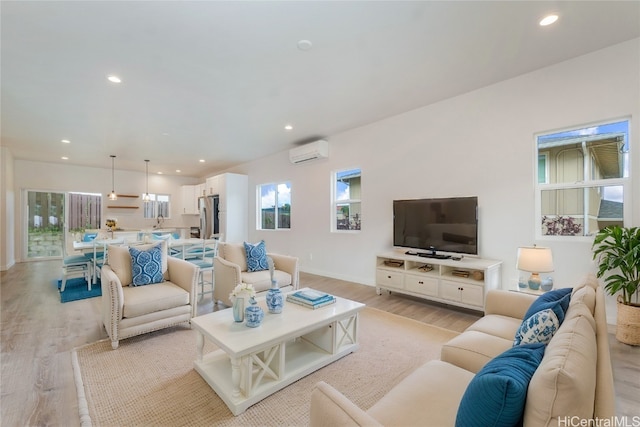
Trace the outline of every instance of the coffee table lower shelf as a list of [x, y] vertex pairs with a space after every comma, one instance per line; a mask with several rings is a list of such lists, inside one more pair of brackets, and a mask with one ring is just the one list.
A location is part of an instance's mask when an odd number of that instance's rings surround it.
[[[304, 337], [300, 337], [285, 343], [279, 343], [269, 349], [263, 350], [240, 358], [236, 363], [235, 372], [231, 359], [226, 352], [220, 349], [202, 356], [202, 360], [194, 361], [194, 368], [199, 373], [230, 409], [235, 416], [239, 415], [252, 405], [296, 381], [325, 366], [357, 350], [359, 346], [358, 342], [342, 345], [334, 354], [315, 345]], [[240, 390], [234, 386], [234, 375], [238, 375], [240, 380]], [[246, 376], [251, 372], [250, 379]], [[283, 346], [285, 351], [280, 351]]]

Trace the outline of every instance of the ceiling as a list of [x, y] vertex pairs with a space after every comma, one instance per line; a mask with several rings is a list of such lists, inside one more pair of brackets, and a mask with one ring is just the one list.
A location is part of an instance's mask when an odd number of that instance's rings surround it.
[[[462, 1], [344, 1], [196, 1], [1, 1], [1, 141], [16, 158], [109, 168], [114, 154], [116, 169], [145, 171], [144, 159], [150, 159], [149, 171], [200, 177], [322, 137], [330, 140], [332, 135], [451, 97], [640, 36], [640, 1], [512, 1], [508, 2]], [[540, 27], [537, 22], [548, 13], [556, 13], [560, 19], [549, 27]], [[299, 49], [300, 40], [311, 41], [311, 50]], [[113, 73], [123, 80], [117, 85], [106, 80]]]

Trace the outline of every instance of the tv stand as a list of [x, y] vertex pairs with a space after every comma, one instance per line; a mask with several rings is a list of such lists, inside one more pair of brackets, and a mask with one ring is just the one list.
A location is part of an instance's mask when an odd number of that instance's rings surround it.
[[462, 307], [479, 311], [484, 311], [485, 296], [489, 289], [500, 289], [502, 261], [469, 257], [455, 258], [445, 255], [446, 258], [431, 258], [432, 253], [418, 253], [388, 252], [376, 255], [376, 293], [381, 296], [383, 290], [396, 293], [409, 295], [446, 304]]

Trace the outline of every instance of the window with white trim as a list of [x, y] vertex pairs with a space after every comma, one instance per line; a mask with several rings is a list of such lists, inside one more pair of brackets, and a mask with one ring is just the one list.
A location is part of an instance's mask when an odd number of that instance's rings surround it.
[[291, 182], [287, 182], [263, 184], [257, 186], [257, 204], [258, 208], [256, 229], [263, 230], [291, 229]]
[[360, 230], [362, 218], [361, 203], [361, 168], [334, 172], [332, 180], [332, 231], [339, 231]]
[[[149, 202], [143, 202], [143, 217], [146, 219], [169, 219], [171, 211], [170, 202], [170, 195], [166, 194], [153, 194], [149, 193]], [[143, 200], [146, 194], [142, 194]]]
[[547, 134], [541, 134], [536, 137], [536, 157], [538, 162], [536, 170], [536, 200], [537, 236], [590, 236], [609, 225], [624, 225], [624, 203], [630, 203], [629, 184], [629, 120], [623, 120]]

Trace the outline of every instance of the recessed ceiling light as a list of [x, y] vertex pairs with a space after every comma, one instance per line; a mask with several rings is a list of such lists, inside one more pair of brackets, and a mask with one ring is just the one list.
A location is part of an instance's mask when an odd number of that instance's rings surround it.
[[117, 83], [121, 83], [121, 79], [117, 76], [113, 75], [109, 75], [107, 78], [110, 82]]
[[176, 169], [177, 174], [178, 173], [181, 173], [181, 170], [180, 169]]
[[70, 140], [66, 139], [62, 139], [61, 142], [64, 143], [69, 144], [70, 142]]
[[70, 159], [66, 156], [62, 156], [61, 159], [63, 160], [67, 160]]
[[199, 161], [200, 163], [204, 163], [206, 161], [204, 159], [200, 159]]
[[300, 40], [297, 42], [297, 46], [299, 50], [306, 51], [310, 50], [313, 46], [311, 41], [303, 39], [304, 40]]
[[157, 172], [158, 175], [162, 175], [164, 173], [160, 171]]
[[550, 25], [554, 23], [558, 20], [558, 15], [552, 14], [543, 18], [539, 23], [540, 26], [546, 26]]
[[289, 124], [288, 124], [284, 126], [284, 129], [288, 131], [292, 130], [293, 128], [293, 126]]

